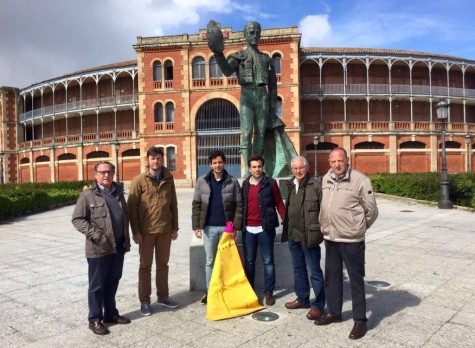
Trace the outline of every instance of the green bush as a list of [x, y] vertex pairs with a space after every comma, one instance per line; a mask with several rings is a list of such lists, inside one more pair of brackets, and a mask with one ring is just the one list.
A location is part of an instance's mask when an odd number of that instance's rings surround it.
[[2, 220], [29, 213], [44, 211], [56, 206], [76, 201], [84, 185], [84, 181], [76, 181], [74, 182], [42, 183], [12, 184], [8, 184], [0, 185], [0, 220]]
[[471, 207], [475, 208], [475, 175], [471, 173], [462, 173], [458, 174], [449, 175], [450, 191], [450, 199], [458, 205], [462, 206]]
[[[431, 173], [408, 173], [386, 174], [380, 174], [370, 175], [374, 190], [376, 192], [434, 202], [438, 202], [440, 198], [440, 173], [429, 172]], [[448, 174], [450, 189], [450, 200], [456, 205], [475, 208], [475, 173], [461, 173], [459, 174]]]

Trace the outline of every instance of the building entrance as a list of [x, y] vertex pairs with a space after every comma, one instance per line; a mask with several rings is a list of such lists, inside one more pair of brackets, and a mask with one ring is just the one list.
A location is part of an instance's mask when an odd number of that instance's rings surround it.
[[210, 169], [208, 157], [210, 153], [215, 150], [221, 150], [225, 153], [227, 162], [225, 168], [229, 174], [237, 178], [241, 178], [241, 158], [239, 150], [240, 138], [240, 122], [238, 109], [230, 102], [224, 99], [217, 98], [206, 102], [199, 109], [196, 117], [197, 171], [197, 177], [206, 174]]

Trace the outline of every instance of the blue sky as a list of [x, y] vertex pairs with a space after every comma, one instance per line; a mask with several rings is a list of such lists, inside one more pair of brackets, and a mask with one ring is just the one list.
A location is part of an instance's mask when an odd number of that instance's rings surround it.
[[194, 34], [204, 27], [211, 18], [236, 31], [241, 30], [249, 20], [258, 20], [264, 28], [298, 26], [302, 36], [302, 47], [363, 47], [411, 50], [449, 55], [475, 60], [475, 22], [473, 18], [474, 0], [441, 1], [437, 0], [332, 0], [325, 1], [313, 0], [264, 0], [258, 1], [208, 0], [2, 0], [0, 4], [0, 21], [2, 30], [0, 37], [0, 86], [26, 87], [34, 83], [80, 70], [97, 66], [137, 58], [132, 47], [138, 36], [172, 35], [186, 33]]

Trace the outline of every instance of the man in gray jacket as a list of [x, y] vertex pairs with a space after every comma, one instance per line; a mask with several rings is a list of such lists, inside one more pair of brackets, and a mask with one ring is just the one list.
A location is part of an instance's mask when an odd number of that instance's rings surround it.
[[330, 152], [329, 157], [330, 171], [323, 177], [322, 186], [322, 201], [320, 213], [320, 225], [325, 241], [326, 254], [325, 261], [325, 290], [328, 313], [315, 322], [316, 325], [325, 325], [342, 321], [343, 285], [343, 262], [347, 270], [351, 288], [352, 303], [354, 326], [349, 336], [350, 339], [358, 339], [364, 336], [366, 332], [366, 307], [364, 278], [365, 272], [365, 232], [374, 222], [378, 215], [378, 209], [369, 177], [349, 167], [347, 152], [341, 148], [335, 148]]
[[[206, 254], [206, 285], [209, 289], [210, 280], [218, 245], [224, 230], [228, 221], [232, 221], [234, 226], [234, 236], [237, 230], [241, 230], [242, 226], [242, 207], [241, 190], [237, 179], [228, 174], [224, 168], [226, 161], [225, 155], [222, 151], [218, 150], [213, 152], [209, 156], [209, 162], [211, 169], [209, 173], [203, 176], [199, 177], [196, 183], [192, 205], [192, 227], [197, 238], [203, 238], [205, 254]], [[201, 304], [207, 304], [207, 293], [201, 300]]]
[[86, 244], [85, 248], [88, 265], [89, 288], [88, 293], [89, 316], [88, 314], [89, 327], [96, 335], [107, 335], [109, 331], [102, 323], [121, 324], [131, 323], [129, 319], [120, 315], [116, 307], [115, 297], [122, 274], [125, 252], [130, 251], [129, 220], [127, 207], [122, 187], [113, 181], [115, 167], [109, 162], [99, 162], [94, 167], [95, 181], [93, 187], [86, 190], [80, 195], [73, 212], [72, 221], [74, 227], [86, 237]]

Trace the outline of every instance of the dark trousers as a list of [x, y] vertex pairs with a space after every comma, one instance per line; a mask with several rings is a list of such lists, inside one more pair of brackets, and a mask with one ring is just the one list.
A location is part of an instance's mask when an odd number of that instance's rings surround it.
[[[323, 312], [325, 304], [325, 297], [323, 273], [320, 266], [321, 250], [319, 245], [311, 248], [306, 248], [303, 242], [296, 242], [289, 239], [288, 244], [294, 271], [294, 286], [298, 302], [311, 305], [311, 307], [316, 308]], [[310, 284], [314, 290], [315, 298], [314, 302], [310, 303]], [[309, 281], [309, 272], [310, 274], [310, 283]]]
[[88, 258], [88, 273], [89, 281], [88, 298], [89, 312], [88, 319], [90, 323], [99, 319], [110, 318], [119, 315], [116, 305], [115, 297], [122, 274], [123, 269], [124, 257], [125, 252], [121, 245], [117, 250], [116, 254], [111, 254], [96, 258]]
[[273, 294], [275, 286], [275, 275], [274, 252], [274, 242], [276, 234], [275, 229], [265, 231], [255, 234], [249, 232], [244, 229], [242, 238], [245, 264], [246, 275], [250, 283], [254, 288], [255, 272], [255, 265], [258, 247], [259, 247], [264, 270], [264, 294]]
[[325, 290], [328, 312], [341, 316], [343, 300], [343, 261], [347, 270], [350, 282], [352, 302], [353, 321], [367, 322], [366, 313], [365, 286], [364, 282], [365, 270], [365, 242], [351, 243], [342, 243], [325, 240], [326, 253], [325, 262]]

